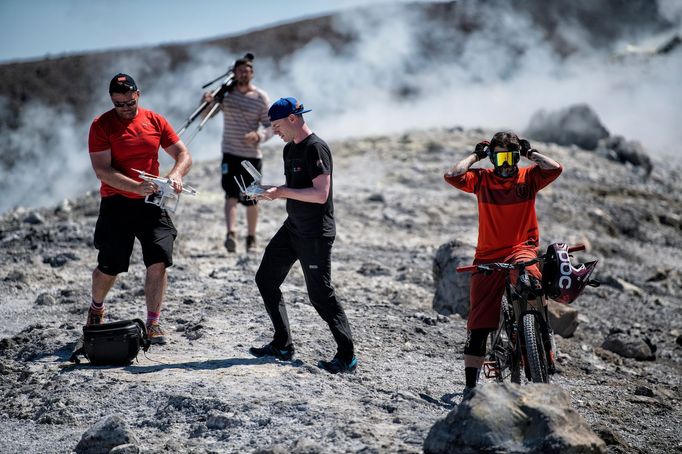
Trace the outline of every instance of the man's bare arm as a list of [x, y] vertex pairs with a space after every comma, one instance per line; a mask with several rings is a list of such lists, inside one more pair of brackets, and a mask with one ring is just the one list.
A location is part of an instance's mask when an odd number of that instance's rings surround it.
[[142, 195], [148, 195], [154, 193], [156, 189], [154, 184], [150, 182], [139, 182], [125, 175], [111, 166], [111, 150], [90, 153], [90, 157], [93, 168], [98, 179], [108, 185], [118, 189]]
[[212, 92], [205, 92], [202, 96], [202, 103], [205, 102], [209, 104], [201, 111], [201, 120], [205, 119], [208, 113], [212, 111], [211, 118], [215, 117], [221, 109], [212, 109], [217, 102]]
[[166, 149], [164, 150], [175, 160], [175, 164], [167, 176], [171, 181], [176, 192], [182, 191], [182, 177], [188, 173], [192, 164], [192, 159], [188, 149], [183, 142], [180, 140]]
[[546, 170], [551, 170], [560, 168], [562, 166], [558, 162], [540, 153], [537, 150], [533, 149], [530, 152], [528, 159], [536, 163], [541, 169]]
[[471, 154], [460, 161], [445, 173], [445, 177], [456, 177], [461, 175], [467, 172], [472, 165], [478, 161], [478, 157], [474, 154]]

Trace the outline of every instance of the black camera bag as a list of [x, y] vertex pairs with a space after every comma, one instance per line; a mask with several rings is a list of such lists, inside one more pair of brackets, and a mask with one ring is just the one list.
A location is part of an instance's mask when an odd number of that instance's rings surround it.
[[145, 325], [140, 319], [134, 319], [96, 325], [83, 326], [83, 334], [70, 360], [79, 363], [77, 356], [82, 353], [93, 365], [125, 365], [131, 363], [136, 357], [141, 347], [146, 353], [150, 344]]

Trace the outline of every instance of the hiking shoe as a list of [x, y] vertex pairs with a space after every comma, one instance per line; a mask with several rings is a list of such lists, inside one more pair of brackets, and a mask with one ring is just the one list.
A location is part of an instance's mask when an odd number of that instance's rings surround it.
[[159, 345], [163, 345], [167, 343], [166, 336], [165, 332], [164, 332], [159, 323], [146, 323], [147, 334], [151, 345], [152, 344]]
[[88, 315], [86, 323], [86, 326], [95, 325], [99, 325], [104, 323], [104, 319], [105, 311], [104, 309], [100, 311], [94, 311], [91, 307], [88, 311]]
[[246, 238], [246, 251], [248, 252], [255, 248], [256, 246], [256, 240], [255, 236], [251, 235], [248, 235]]
[[248, 350], [252, 355], [258, 357], [271, 356], [283, 361], [289, 361], [293, 358], [295, 351], [293, 344], [283, 349], [280, 349], [273, 346], [271, 342], [259, 348], [257, 347], [252, 347]]
[[227, 251], [231, 253], [236, 251], [236, 237], [235, 232], [228, 232], [226, 236], [226, 238], [224, 244]]
[[462, 400], [466, 400], [472, 397], [475, 387], [471, 387], [465, 386], [465, 387], [462, 392]]
[[357, 360], [354, 355], [350, 361], [346, 361], [337, 356], [336, 356], [330, 361], [319, 361], [318, 366], [333, 374], [342, 373], [354, 373], [357, 367]]

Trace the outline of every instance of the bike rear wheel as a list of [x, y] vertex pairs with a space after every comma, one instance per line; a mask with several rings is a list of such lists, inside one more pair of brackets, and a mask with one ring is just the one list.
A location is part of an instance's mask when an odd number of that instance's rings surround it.
[[524, 335], [526, 356], [530, 373], [532, 383], [549, 383], [549, 378], [547, 358], [542, 337], [542, 333], [536, 318], [533, 314], [528, 313], [523, 316], [522, 322]]

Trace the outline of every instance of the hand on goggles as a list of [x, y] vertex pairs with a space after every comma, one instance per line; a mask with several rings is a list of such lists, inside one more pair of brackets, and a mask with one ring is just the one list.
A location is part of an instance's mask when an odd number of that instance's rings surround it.
[[493, 161], [496, 167], [502, 167], [506, 162], [509, 166], [513, 166], [518, 163], [520, 155], [518, 151], [500, 150], [502, 151], [496, 151], [493, 155]]

